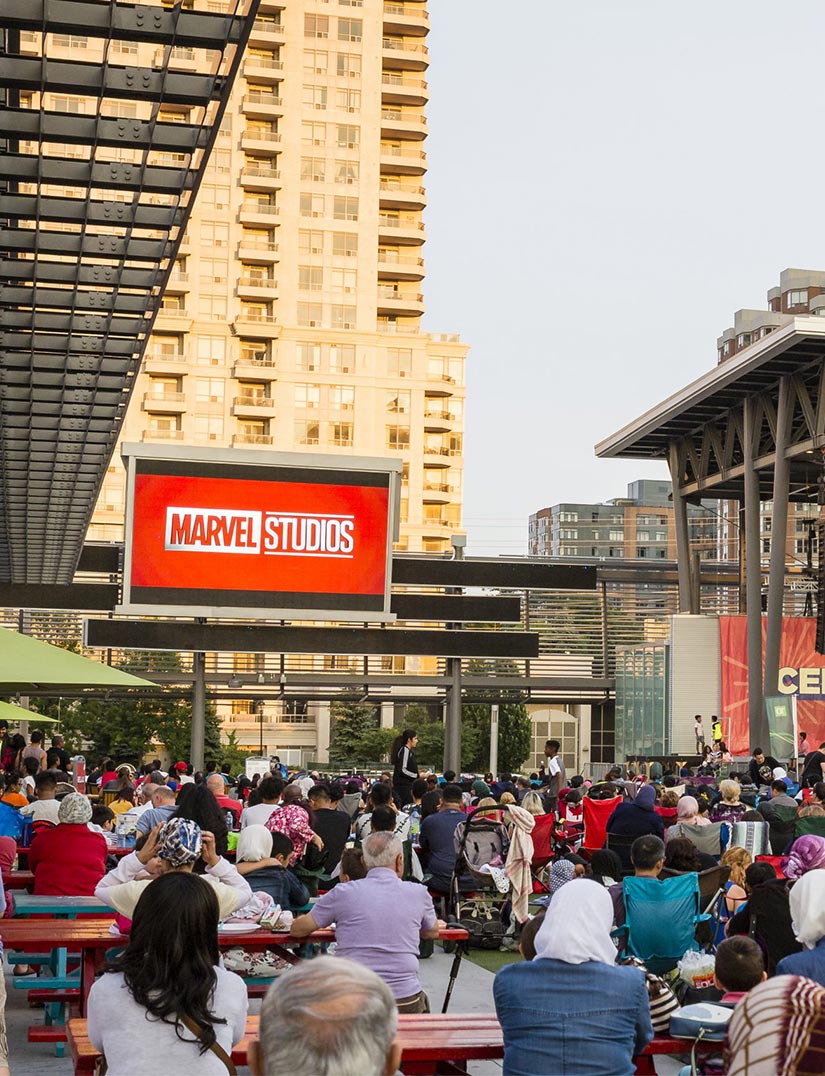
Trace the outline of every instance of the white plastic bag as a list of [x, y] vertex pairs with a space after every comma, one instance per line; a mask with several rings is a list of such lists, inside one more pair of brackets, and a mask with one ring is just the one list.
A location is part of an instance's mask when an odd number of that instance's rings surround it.
[[701, 951], [688, 951], [678, 963], [677, 967], [681, 980], [694, 989], [702, 989], [714, 986], [715, 966], [715, 958], [713, 954]]

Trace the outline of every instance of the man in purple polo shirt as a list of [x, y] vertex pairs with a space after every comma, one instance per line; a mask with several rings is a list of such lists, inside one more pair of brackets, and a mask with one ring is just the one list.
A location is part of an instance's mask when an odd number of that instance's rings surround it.
[[302, 938], [321, 928], [335, 924], [337, 946], [336, 953], [370, 968], [386, 982], [392, 991], [400, 1012], [417, 1013], [429, 1011], [428, 999], [421, 987], [418, 964], [420, 939], [435, 939], [444, 924], [436, 919], [432, 899], [424, 886], [400, 880], [403, 873], [403, 845], [393, 833], [380, 831], [371, 834], [363, 842], [362, 853], [368, 872], [366, 878], [340, 884], [318, 900], [311, 912], [294, 919], [291, 930], [292, 937]]

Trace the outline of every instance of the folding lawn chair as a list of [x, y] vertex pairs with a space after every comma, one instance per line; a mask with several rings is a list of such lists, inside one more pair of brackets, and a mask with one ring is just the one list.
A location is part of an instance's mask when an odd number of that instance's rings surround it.
[[747, 850], [753, 859], [760, 855], [769, 854], [770, 849], [769, 840], [769, 827], [767, 821], [762, 822], [752, 821], [738, 821], [731, 824], [731, 832], [730, 847], [741, 847]]
[[607, 800], [597, 800], [586, 796], [583, 801], [584, 835], [582, 845], [583, 850], [588, 853], [601, 849], [605, 846], [607, 821], [617, 805], [623, 801], [620, 795]]
[[658, 974], [672, 970], [687, 951], [698, 951], [701, 947], [696, 939], [696, 929], [699, 924], [711, 921], [711, 915], [700, 912], [700, 891], [697, 875], [693, 872], [664, 879], [629, 877], [623, 880], [623, 893], [626, 918], [625, 926], [613, 932], [615, 936], [626, 935], [623, 950], [623, 956], [634, 956], [642, 960], [651, 972]]
[[637, 838], [632, 836], [610, 834], [609, 832], [606, 836], [606, 847], [610, 850], [616, 852], [622, 864], [623, 876], [633, 875], [634, 869], [631, 858], [631, 849], [633, 844]]
[[547, 887], [541, 877], [543, 871], [554, 858], [553, 840], [555, 821], [555, 813], [536, 816], [532, 836], [534, 852], [531, 864], [531, 872], [534, 883], [533, 890], [547, 893]]
[[819, 816], [807, 816], [801, 818], [797, 817], [794, 824], [794, 828], [793, 839], [795, 840], [804, 835], [814, 835], [825, 837], [825, 817]]

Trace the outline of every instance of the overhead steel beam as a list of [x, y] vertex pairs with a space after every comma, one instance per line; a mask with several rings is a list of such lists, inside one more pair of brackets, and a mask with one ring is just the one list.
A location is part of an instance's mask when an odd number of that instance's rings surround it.
[[142, 119], [130, 118], [80, 115], [0, 106], [0, 129], [22, 141], [36, 140], [45, 143], [63, 143], [87, 145], [109, 147], [125, 147], [168, 152], [191, 153], [206, 146], [208, 129], [187, 124], [180, 124], [161, 121], [154, 123]]
[[128, 620], [90, 620], [85, 621], [85, 645], [128, 649], [209, 652], [325, 654], [336, 655], [432, 655], [445, 657], [530, 658], [538, 657], [538, 634], [510, 631], [464, 631], [351, 628], [277, 627], [262, 625], [211, 624]]
[[471, 586], [520, 589], [560, 589], [595, 590], [597, 586], [596, 568], [590, 566], [572, 566], [551, 564], [537, 560], [516, 561], [512, 560], [471, 558], [463, 560], [450, 560], [434, 558], [400, 556], [393, 558], [393, 583], [447, 586]]

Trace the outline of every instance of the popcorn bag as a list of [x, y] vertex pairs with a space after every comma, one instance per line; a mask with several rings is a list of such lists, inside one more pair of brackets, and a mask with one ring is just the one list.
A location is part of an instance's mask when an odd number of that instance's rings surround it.
[[677, 964], [677, 970], [682, 981], [694, 989], [702, 989], [714, 986], [715, 964], [715, 958], [713, 954], [695, 951], [688, 951]]

